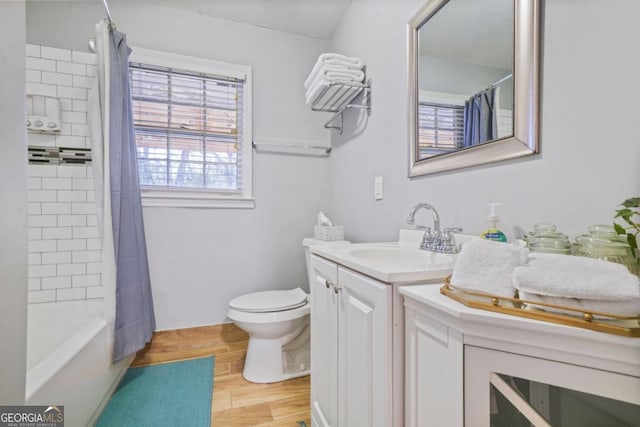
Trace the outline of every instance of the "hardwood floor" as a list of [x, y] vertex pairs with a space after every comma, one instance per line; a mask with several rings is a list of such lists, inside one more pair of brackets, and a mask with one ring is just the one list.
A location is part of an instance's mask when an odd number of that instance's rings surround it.
[[257, 384], [246, 381], [241, 375], [248, 341], [248, 335], [233, 324], [218, 325], [159, 332], [154, 333], [152, 340], [144, 349], [138, 352], [132, 366], [141, 366], [215, 355], [213, 400], [211, 426], [216, 427], [252, 426], [269, 427], [299, 427], [298, 421], [303, 421], [310, 427], [310, 376], [269, 384]]

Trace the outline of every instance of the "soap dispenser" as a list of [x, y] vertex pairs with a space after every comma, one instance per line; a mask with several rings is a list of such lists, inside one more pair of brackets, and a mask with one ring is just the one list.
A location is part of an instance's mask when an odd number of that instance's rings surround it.
[[496, 208], [503, 203], [497, 202], [489, 203], [490, 209], [490, 214], [486, 222], [487, 227], [486, 231], [479, 236], [484, 239], [500, 242], [507, 242], [506, 235], [501, 230], [504, 226], [496, 212]]

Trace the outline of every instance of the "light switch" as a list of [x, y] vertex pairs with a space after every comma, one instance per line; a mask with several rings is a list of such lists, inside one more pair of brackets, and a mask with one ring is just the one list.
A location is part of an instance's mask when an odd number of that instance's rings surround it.
[[382, 200], [383, 198], [383, 177], [381, 176], [376, 176], [374, 180], [374, 196], [375, 200]]

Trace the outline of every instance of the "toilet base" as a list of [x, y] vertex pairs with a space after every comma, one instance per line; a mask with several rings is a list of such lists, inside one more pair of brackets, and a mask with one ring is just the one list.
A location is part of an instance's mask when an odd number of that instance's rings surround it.
[[255, 383], [272, 383], [284, 381], [296, 378], [305, 376], [310, 375], [311, 371], [310, 369], [305, 370], [297, 373], [284, 374], [276, 376], [271, 377], [267, 377], [263, 376], [255, 377], [251, 376], [251, 373], [247, 374], [246, 370], [243, 371], [243, 378], [250, 382]]
[[250, 337], [246, 355], [243, 373], [243, 377], [248, 381], [256, 383], [273, 383], [308, 375], [310, 374], [309, 324], [304, 324], [302, 327], [282, 338], [277, 340]]

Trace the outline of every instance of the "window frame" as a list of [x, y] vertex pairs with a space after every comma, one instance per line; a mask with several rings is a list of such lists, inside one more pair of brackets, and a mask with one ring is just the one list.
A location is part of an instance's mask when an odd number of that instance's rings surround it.
[[170, 68], [181, 70], [233, 77], [243, 80], [242, 142], [241, 146], [242, 166], [242, 190], [236, 193], [222, 192], [214, 189], [202, 188], [141, 186], [142, 207], [188, 207], [211, 208], [255, 208], [252, 180], [253, 153], [252, 144], [253, 139], [252, 126], [252, 66], [233, 64], [224, 62], [178, 54], [141, 48], [132, 47], [132, 52], [129, 58], [130, 62]]

